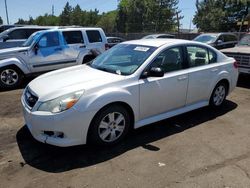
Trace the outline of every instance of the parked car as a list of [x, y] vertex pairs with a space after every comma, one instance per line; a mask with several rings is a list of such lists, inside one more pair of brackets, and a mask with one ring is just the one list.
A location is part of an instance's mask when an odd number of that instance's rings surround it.
[[239, 72], [245, 74], [250, 74], [250, 33], [246, 34], [245, 34], [239, 42], [237, 46], [233, 48], [230, 48], [222, 50], [223, 53], [228, 56], [231, 57], [235, 58], [239, 67]]
[[16, 27], [21, 27], [18, 25], [0, 25], [0, 33], [8, 29]]
[[117, 37], [107, 37], [107, 40], [109, 48], [110, 48], [114, 46], [115, 46], [115, 45], [125, 41], [123, 38]]
[[175, 38], [175, 36], [170, 34], [151, 34], [153, 35], [148, 35], [143, 37], [142, 39], [150, 39], [165, 38]]
[[84, 144], [88, 141], [103, 145], [111, 145], [121, 141], [131, 128], [138, 128], [154, 122], [209, 105], [218, 107], [222, 105], [227, 95], [235, 88], [238, 75], [238, 70], [234, 59], [230, 58], [213, 48], [207, 45], [190, 41], [171, 39], [153, 39], [151, 40], [142, 40], [130, 41], [119, 44], [94, 59], [91, 63], [59, 70], [42, 75], [31, 82], [25, 89], [21, 99], [23, 107], [25, 121], [27, 126], [34, 138], [41, 142], [59, 146], [67, 146]]
[[43, 30], [55, 28], [56, 27], [38, 26], [26, 26], [24, 27], [15, 27], [8, 29], [1, 33], [0, 34], [0, 49], [10, 48], [15, 47], [21, 46], [33, 33], [38, 31]]
[[94, 58], [101, 53], [104, 52], [107, 47], [107, 40], [105, 34], [101, 28], [69, 28], [67, 29], [59, 29], [40, 31], [33, 34], [31, 36], [23, 45], [23, 47], [12, 48], [0, 50], [0, 87], [5, 88], [15, 88], [20, 85], [24, 76], [37, 75], [49, 71], [79, 64], [86, 63]]
[[195, 41], [205, 43], [210, 45], [218, 49], [230, 48], [235, 46], [238, 42], [238, 38], [235, 34], [231, 33], [206, 33], [198, 36], [193, 40]]

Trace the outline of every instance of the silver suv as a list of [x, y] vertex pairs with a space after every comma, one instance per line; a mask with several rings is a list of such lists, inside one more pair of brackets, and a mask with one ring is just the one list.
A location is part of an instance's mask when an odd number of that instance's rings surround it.
[[57, 29], [41, 31], [32, 34], [22, 47], [12, 48], [0, 50], [0, 88], [15, 88], [20, 85], [24, 77], [30, 75], [39, 74], [53, 70], [71, 66], [86, 63], [93, 59], [108, 48], [107, 41], [104, 31], [100, 28], [66, 28], [62, 29]]

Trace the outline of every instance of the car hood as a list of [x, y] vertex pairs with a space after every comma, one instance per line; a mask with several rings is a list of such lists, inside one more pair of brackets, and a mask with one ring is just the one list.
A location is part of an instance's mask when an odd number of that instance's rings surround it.
[[233, 48], [229, 48], [221, 50], [222, 53], [243, 53], [250, 54], [250, 47], [248, 46], [237, 46]]
[[91, 89], [108, 84], [121, 80], [125, 78], [125, 76], [113, 74], [92, 68], [86, 65], [81, 65], [63, 69], [62, 69], [45, 74], [37, 78], [31, 82], [28, 86], [32, 92], [33, 92], [38, 96], [40, 101], [45, 101], [50, 100], [69, 93], [76, 91], [85, 90], [85, 92]]
[[13, 48], [1, 49], [0, 51], [0, 55], [5, 54], [16, 53], [22, 51], [20, 52], [25, 51], [29, 49], [29, 47], [15, 47]]
[[14, 48], [1, 49], [0, 52], [0, 59], [4, 59], [13, 57], [17, 56], [15, 55], [18, 54], [18, 53], [27, 51], [29, 48], [30, 47], [16, 47]]

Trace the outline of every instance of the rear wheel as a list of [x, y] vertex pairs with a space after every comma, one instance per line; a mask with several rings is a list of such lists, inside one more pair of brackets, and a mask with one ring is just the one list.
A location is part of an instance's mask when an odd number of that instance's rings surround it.
[[221, 83], [218, 83], [214, 89], [210, 99], [210, 106], [217, 107], [221, 106], [225, 100], [226, 99], [227, 91], [228, 90], [227, 85], [223, 82], [219, 82]]
[[6, 89], [12, 89], [16, 88], [21, 85], [23, 78], [24, 77], [21, 71], [17, 68], [13, 66], [9, 66], [11, 67], [4, 67], [0, 69], [0, 87]]
[[107, 107], [103, 109], [99, 112], [97, 114], [94, 118], [91, 124], [90, 131], [90, 141], [95, 144], [102, 145], [112, 145], [119, 142], [120, 141], [125, 137], [128, 132], [131, 123], [129, 114], [126, 109], [121, 106], [112, 105]]

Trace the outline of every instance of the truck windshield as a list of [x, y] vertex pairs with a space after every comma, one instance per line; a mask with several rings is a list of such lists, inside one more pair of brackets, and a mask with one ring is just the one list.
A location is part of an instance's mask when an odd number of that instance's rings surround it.
[[243, 46], [250, 46], [250, 34], [245, 35], [241, 40], [240, 40], [238, 45]]
[[27, 47], [33, 45], [33, 43], [35, 43], [37, 41], [41, 34], [41, 32], [38, 32], [34, 33], [24, 42], [22, 46], [25, 47]]
[[145, 61], [156, 49], [156, 47], [131, 44], [119, 44], [114, 47], [100, 55], [95, 59], [92, 62], [92, 63], [88, 65], [96, 69], [120, 75], [129, 75], [135, 72]]

